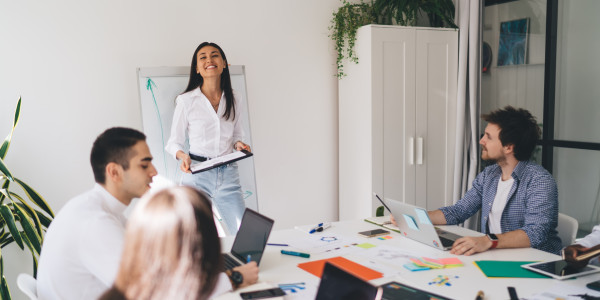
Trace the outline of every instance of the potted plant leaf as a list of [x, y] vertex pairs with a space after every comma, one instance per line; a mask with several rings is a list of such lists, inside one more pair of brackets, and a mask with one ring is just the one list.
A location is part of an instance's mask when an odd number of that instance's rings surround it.
[[429, 21], [430, 27], [445, 27], [458, 28], [454, 22], [455, 7], [452, 0], [371, 0], [370, 4], [362, 1], [358, 3], [350, 3], [346, 0], [342, 0], [342, 5], [333, 15], [332, 24], [329, 28], [331, 31], [330, 37], [334, 40], [337, 53], [337, 75], [340, 79], [344, 77], [343, 66], [344, 58], [352, 62], [358, 63], [358, 59], [354, 51], [354, 47], [356, 39], [356, 33], [359, 27], [370, 24], [413, 26], [416, 25], [420, 16], [426, 15]]
[[[27, 247], [32, 255], [33, 263], [33, 271], [34, 277], [36, 277], [37, 267], [37, 263], [41, 248], [44, 233], [50, 224], [54, 214], [52, 210], [43, 198], [32, 188], [13, 174], [4, 161], [11, 143], [12, 136], [19, 119], [21, 106], [21, 98], [19, 98], [15, 112], [12, 129], [0, 147], [0, 249], [3, 249], [14, 242], [23, 250]], [[3, 300], [11, 299], [11, 295], [3, 271], [3, 257], [0, 250], [0, 273], [1, 278], [0, 289], [0, 295]]]

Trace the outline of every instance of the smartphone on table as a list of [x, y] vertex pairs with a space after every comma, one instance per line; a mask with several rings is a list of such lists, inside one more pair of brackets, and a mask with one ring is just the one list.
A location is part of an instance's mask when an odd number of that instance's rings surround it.
[[278, 288], [273, 288], [255, 291], [248, 292], [244, 292], [240, 293], [241, 298], [246, 300], [247, 299], [263, 299], [268, 298], [285, 296], [286, 294], [281, 288], [277, 287]]
[[373, 229], [375, 230], [370, 230], [359, 232], [360, 235], [367, 237], [373, 237], [387, 234], [391, 233], [387, 230], [381, 229]]

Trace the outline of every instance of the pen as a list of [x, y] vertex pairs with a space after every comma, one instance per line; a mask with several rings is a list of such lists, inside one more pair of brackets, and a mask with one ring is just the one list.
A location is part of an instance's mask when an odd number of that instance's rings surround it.
[[306, 253], [291, 251], [281, 250], [281, 253], [284, 254], [293, 256], [297, 256], [307, 258], [311, 257], [310, 256], [310, 254]]
[[272, 243], [267, 243], [267, 245], [274, 246], [279, 246], [286, 247], [290, 245], [286, 244]]
[[323, 222], [321, 223], [320, 223], [309, 231], [309, 234], [311, 234], [315, 232], [321, 232], [325, 229], [331, 227], [331, 223], [327, 222]]
[[247, 262], [248, 264], [251, 260], [251, 256], [249, 253], [247, 256]]
[[476, 296], [475, 300], [483, 300], [484, 298], [484, 292], [482, 291], [478, 291], [477, 295]]

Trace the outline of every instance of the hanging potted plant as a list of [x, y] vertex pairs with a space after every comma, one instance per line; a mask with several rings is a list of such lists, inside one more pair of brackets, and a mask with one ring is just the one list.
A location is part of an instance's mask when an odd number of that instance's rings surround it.
[[[54, 214], [44, 199], [32, 188], [13, 174], [4, 161], [11, 142], [13, 133], [19, 119], [21, 104], [21, 99], [19, 99], [16, 109], [12, 129], [0, 147], [0, 248], [2, 249], [14, 242], [23, 250], [26, 246], [32, 255], [33, 263], [33, 270], [34, 278], [36, 275], [38, 258], [40, 253], [43, 240], [43, 235], [50, 224]], [[0, 287], [0, 297], [4, 300], [11, 299], [10, 291], [3, 272], [3, 257], [0, 250], [0, 274], [1, 278]], [[15, 187], [19, 187], [20, 193], [15, 192]]]
[[362, 1], [358, 3], [350, 3], [346, 0], [342, 0], [342, 5], [333, 15], [332, 24], [329, 28], [331, 31], [330, 37], [334, 40], [337, 54], [336, 62], [337, 68], [337, 77], [340, 79], [344, 77], [343, 66], [343, 62], [345, 59], [358, 64], [358, 59], [354, 51], [354, 47], [356, 39], [356, 33], [359, 27], [370, 24], [413, 26], [416, 25], [418, 19], [424, 15], [428, 17], [429, 23], [431, 27], [444, 27], [457, 28], [454, 22], [455, 7], [452, 0], [372, 0], [369, 4]]

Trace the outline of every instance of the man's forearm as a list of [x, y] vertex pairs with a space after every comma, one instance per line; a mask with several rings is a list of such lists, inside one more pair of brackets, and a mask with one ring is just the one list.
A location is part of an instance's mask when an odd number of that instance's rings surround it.
[[520, 229], [515, 230], [501, 234], [497, 234], [498, 240], [498, 244], [497, 248], [526, 248], [531, 247], [530, 240], [526, 233]]
[[446, 225], [447, 223], [445, 216], [442, 211], [438, 209], [439, 210], [428, 211], [428, 213], [429, 217], [434, 225]]

